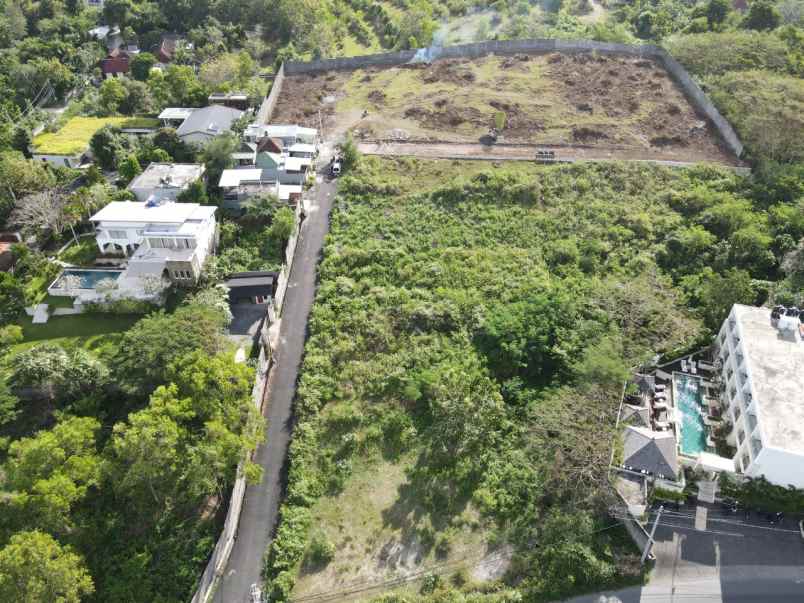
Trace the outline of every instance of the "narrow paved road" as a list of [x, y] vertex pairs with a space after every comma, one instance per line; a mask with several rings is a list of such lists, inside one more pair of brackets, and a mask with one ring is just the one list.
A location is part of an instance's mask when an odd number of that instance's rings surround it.
[[[292, 403], [306, 336], [306, 326], [316, 289], [317, 264], [329, 226], [329, 215], [335, 193], [335, 183], [319, 176], [312, 198], [305, 203], [307, 218], [303, 223], [282, 312], [276, 355], [277, 363], [273, 368], [268, 383], [264, 414], [267, 420], [266, 441], [256, 452], [255, 461], [263, 467], [264, 475], [261, 484], [247, 488], [237, 538], [214, 599], [215, 603], [243, 603], [249, 600], [249, 592], [252, 584], [261, 582], [261, 573], [264, 553], [272, 537], [283, 492], [283, 468], [292, 427]], [[323, 152], [319, 164], [326, 165], [326, 157]]]
[[[707, 509], [706, 526], [697, 525], [695, 508], [665, 512], [657, 531], [654, 552], [658, 560], [647, 585], [573, 598], [568, 603], [801, 603], [804, 599], [804, 544], [798, 531], [796, 519], [785, 519], [781, 524], [771, 525], [765, 519], [755, 514], [747, 518], [727, 512], [714, 505], [704, 505]], [[650, 518], [655, 518], [655, 512], [651, 512]]]

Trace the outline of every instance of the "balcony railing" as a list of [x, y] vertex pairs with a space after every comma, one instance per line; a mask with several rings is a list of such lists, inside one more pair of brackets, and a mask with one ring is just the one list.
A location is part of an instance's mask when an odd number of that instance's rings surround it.
[[760, 440], [756, 438], [752, 438], [751, 441], [751, 445], [750, 445], [752, 457], [755, 459], [757, 458], [762, 449], [762, 444]]
[[747, 412], [745, 416], [746, 416], [746, 420], [748, 428], [748, 432], [753, 434], [753, 433], [757, 426], [758, 421], [756, 415], [752, 414], [751, 412]]

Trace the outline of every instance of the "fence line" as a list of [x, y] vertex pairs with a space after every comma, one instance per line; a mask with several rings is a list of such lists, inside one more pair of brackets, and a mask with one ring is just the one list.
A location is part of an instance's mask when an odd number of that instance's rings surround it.
[[[540, 54], [554, 52], [569, 54], [588, 52], [639, 57], [656, 60], [665, 68], [699, 114], [707, 118], [714, 127], [727, 148], [739, 158], [743, 152], [743, 146], [735, 131], [681, 64], [664, 49], [654, 45], [633, 45], [577, 40], [534, 39], [526, 40], [490, 41], [426, 49], [426, 56], [431, 59], [454, 58], [473, 58], [494, 54]], [[328, 59], [306, 62], [289, 61], [283, 65], [282, 75], [293, 75], [335, 70], [348, 70], [376, 66], [392, 66], [410, 63], [423, 51], [403, 51], [344, 58]]]
[[257, 117], [258, 124], [268, 124], [282, 90], [285, 74], [283, 62], [274, 78], [271, 89], [261, 105]]

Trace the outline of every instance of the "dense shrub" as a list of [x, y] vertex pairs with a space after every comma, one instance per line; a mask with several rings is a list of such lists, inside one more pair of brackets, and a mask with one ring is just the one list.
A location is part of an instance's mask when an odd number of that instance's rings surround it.
[[790, 67], [788, 59], [788, 47], [778, 35], [748, 31], [730, 31], [719, 33], [711, 32], [698, 34], [676, 35], [663, 41], [663, 46], [692, 74], [700, 78], [722, 74], [731, 71], [766, 70], [774, 72], [786, 73]]

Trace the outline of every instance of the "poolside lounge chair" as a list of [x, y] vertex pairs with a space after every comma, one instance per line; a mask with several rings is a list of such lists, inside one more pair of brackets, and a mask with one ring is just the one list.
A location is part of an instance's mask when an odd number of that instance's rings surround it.
[[668, 407], [666, 402], [655, 402], [653, 406], [654, 410], [666, 410]]
[[663, 430], [665, 429], [669, 429], [670, 427], [670, 423], [666, 421], [656, 421], [656, 427]]
[[662, 384], [656, 384], [655, 387], [655, 391], [657, 392], [661, 392], [665, 391], [666, 387], [666, 385]]

